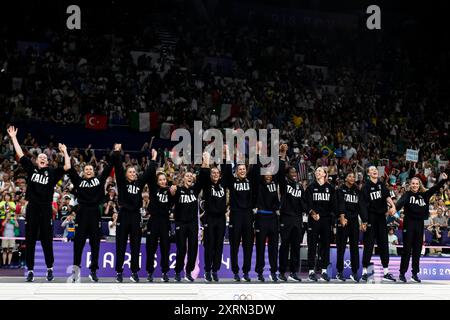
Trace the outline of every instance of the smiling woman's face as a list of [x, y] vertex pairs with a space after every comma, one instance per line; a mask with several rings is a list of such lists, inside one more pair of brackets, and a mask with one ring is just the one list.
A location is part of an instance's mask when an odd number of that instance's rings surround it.
[[48, 166], [48, 159], [46, 155], [42, 153], [38, 155], [36, 162], [39, 169], [44, 168]]

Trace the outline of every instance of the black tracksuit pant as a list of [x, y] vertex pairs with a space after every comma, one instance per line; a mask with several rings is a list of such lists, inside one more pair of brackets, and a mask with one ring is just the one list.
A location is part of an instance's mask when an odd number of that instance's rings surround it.
[[160, 253], [160, 264], [162, 273], [167, 273], [169, 270], [169, 257], [170, 243], [169, 239], [170, 227], [170, 222], [168, 217], [162, 217], [156, 216], [150, 218], [147, 223], [146, 244], [146, 268], [147, 272], [152, 274], [155, 269], [154, 262], [158, 244], [159, 239]]
[[93, 272], [98, 269], [99, 250], [100, 246], [101, 230], [100, 212], [98, 206], [89, 207], [80, 205], [79, 209], [76, 216], [76, 224], [74, 244], [74, 265], [81, 267], [82, 253], [87, 240], [88, 238], [91, 250], [91, 259], [90, 268]]
[[359, 269], [359, 249], [358, 245], [359, 239], [359, 227], [360, 229], [358, 218], [347, 218], [347, 224], [345, 227], [339, 224], [338, 222], [336, 234], [337, 254], [336, 268], [339, 273], [342, 273], [344, 269], [344, 256], [348, 239], [350, 248], [351, 268], [353, 273], [357, 273]]
[[54, 260], [53, 247], [53, 231], [52, 208], [51, 204], [38, 204], [30, 202], [27, 207], [26, 212], [26, 226], [25, 230], [26, 246], [26, 262], [28, 270], [33, 270], [34, 266], [36, 241], [40, 240], [44, 255], [47, 268], [53, 267]]
[[383, 268], [387, 268], [389, 264], [388, 236], [388, 232], [386, 219], [385, 215], [374, 214], [369, 212], [368, 217], [367, 231], [364, 234], [364, 245], [363, 258], [362, 263], [364, 268], [368, 267], [370, 263], [373, 251], [375, 239], [380, 253], [380, 257], [382, 264]]
[[140, 247], [142, 234], [141, 225], [141, 215], [139, 211], [131, 212], [122, 209], [119, 213], [116, 230], [116, 272], [123, 272], [123, 267], [128, 239], [130, 239], [131, 261], [131, 270], [134, 274], [140, 270], [139, 263]]
[[[286, 216], [282, 214], [280, 218], [280, 230], [281, 242], [279, 252], [279, 270], [281, 274], [285, 273], [287, 271], [293, 272], [295, 273], [299, 271], [300, 261], [300, 244], [302, 240], [303, 236], [302, 221], [302, 217]], [[289, 265], [288, 269], [288, 257], [290, 256]]]
[[206, 218], [204, 225], [203, 223], [204, 231], [204, 257], [205, 263], [204, 268], [205, 272], [216, 272], [220, 269], [223, 251], [223, 246], [225, 231], [226, 224], [225, 213], [219, 217], [210, 215], [206, 212], [205, 214]]
[[401, 259], [400, 272], [402, 274], [406, 273], [408, 269], [411, 255], [412, 255], [412, 274], [419, 274], [419, 269], [420, 257], [422, 249], [423, 242], [424, 226], [424, 221], [422, 220], [405, 217], [403, 227], [403, 250]]
[[256, 261], [255, 272], [262, 273], [264, 269], [265, 263], [265, 255], [266, 239], [268, 244], [268, 251], [270, 268], [270, 272], [274, 273], [278, 271], [278, 241], [279, 237], [278, 224], [278, 219], [277, 215], [271, 214], [269, 215], [257, 213], [255, 221], [255, 235], [256, 257]]
[[232, 271], [235, 274], [239, 273], [238, 254], [240, 245], [242, 240], [243, 256], [243, 264], [242, 271], [247, 274], [251, 268], [251, 260], [254, 242], [253, 225], [253, 214], [250, 208], [247, 212], [240, 212], [236, 213], [232, 212], [230, 217], [229, 226], [230, 255]]
[[[186, 222], [176, 222], [176, 243], [177, 247], [175, 273], [181, 273], [184, 267], [186, 273], [191, 273], [194, 269], [197, 256], [198, 252], [198, 222], [196, 218], [194, 221]], [[185, 265], [185, 259], [187, 253], [187, 261]]]
[[309, 270], [314, 270], [315, 268], [316, 255], [317, 251], [317, 246], [320, 245], [320, 249], [319, 253], [320, 257], [318, 264], [318, 268], [322, 269], [326, 269], [328, 267], [330, 258], [330, 249], [332, 218], [330, 217], [325, 217], [321, 216], [319, 220], [315, 221], [310, 215], [308, 218], [308, 266]]

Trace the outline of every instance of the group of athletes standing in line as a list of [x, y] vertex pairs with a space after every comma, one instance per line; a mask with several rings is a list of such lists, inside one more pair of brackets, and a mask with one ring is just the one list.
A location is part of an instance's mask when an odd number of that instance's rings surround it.
[[[429, 216], [429, 199], [447, 180], [447, 176], [429, 190], [425, 190], [419, 178], [412, 178], [409, 190], [394, 204], [386, 187], [378, 178], [378, 169], [372, 166], [368, 170], [369, 179], [360, 190], [356, 185], [354, 172], [347, 172], [344, 184], [338, 189], [329, 183], [325, 169], [319, 166], [315, 171], [315, 181], [304, 190], [298, 179], [296, 169], [286, 165], [287, 144], [280, 145], [279, 171], [275, 174], [261, 175], [262, 164], [257, 163], [248, 170], [245, 164], [236, 164], [234, 175], [228, 148], [224, 148], [224, 164], [215, 167], [210, 164], [210, 155], [204, 152], [200, 175], [196, 179], [191, 171], [185, 172], [180, 185], [170, 186], [164, 173], [157, 171], [157, 152], [152, 149], [150, 164], [140, 177], [134, 167], [122, 168], [121, 144], [115, 144], [110, 163], [97, 176], [92, 165], [85, 165], [81, 177], [73, 168], [65, 145], [59, 143], [59, 149], [64, 155], [64, 167], [50, 168], [45, 154], [38, 154], [35, 165], [25, 156], [17, 139], [17, 129], [9, 126], [8, 131], [20, 162], [27, 172], [26, 253], [27, 274], [26, 281], [34, 281], [34, 260], [36, 240], [40, 239], [47, 267], [47, 281], [53, 281], [52, 209], [51, 203], [55, 185], [67, 173], [74, 186], [78, 204], [74, 245], [74, 266], [81, 267], [82, 251], [88, 238], [91, 247], [90, 280], [97, 283], [97, 276], [100, 242], [100, 204], [104, 196], [104, 185], [113, 168], [115, 170], [120, 210], [118, 215], [116, 235], [116, 282], [123, 282], [123, 267], [128, 239], [131, 251], [131, 281], [138, 282], [139, 258], [142, 233], [140, 224], [141, 218], [142, 190], [148, 185], [150, 196], [150, 216], [146, 230], [147, 281], [153, 282], [154, 258], [159, 243], [162, 281], [169, 282], [170, 212], [174, 210], [176, 245], [175, 281], [180, 282], [183, 269], [186, 281], [195, 281], [192, 276], [198, 252], [198, 231], [199, 193], [203, 192], [205, 214], [204, 223], [204, 277], [207, 282], [219, 281], [218, 273], [221, 263], [226, 223], [227, 202], [226, 191], [229, 190], [229, 234], [231, 267], [235, 281], [250, 281], [251, 259], [254, 244], [256, 249], [256, 271], [259, 281], [264, 281], [265, 249], [267, 243], [271, 281], [299, 281], [300, 245], [303, 234], [303, 213], [307, 214], [308, 281], [331, 281], [326, 269], [330, 262], [330, 247], [332, 228], [336, 224], [337, 254], [337, 279], [344, 282], [344, 254], [348, 241], [350, 248], [352, 274], [350, 278], [356, 282], [369, 280], [368, 270], [376, 240], [384, 270], [383, 281], [397, 281], [389, 271], [388, 235], [386, 217], [403, 208], [405, 213], [403, 233], [404, 244], [399, 279], [406, 283], [405, 275], [412, 255], [412, 280], [419, 282], [419, 263], [423, 240], [424, 220]], [[361, 279], [357, 275], [360, 265], [358, 242], [360, 229], [364, 232], [363, 270]], [[238, 256], [240, 245], [243, 251], [243, 264], [240, 270]], [[315, 274], [316, 267], [321, 270], [320, 278]], [[318, 247], [320, 259], [316, 262]], [[79, 273], [72, 276], [75, 282]]]

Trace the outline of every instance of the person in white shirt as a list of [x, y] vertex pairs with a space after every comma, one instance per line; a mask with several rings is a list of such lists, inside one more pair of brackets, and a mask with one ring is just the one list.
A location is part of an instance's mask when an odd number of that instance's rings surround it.
[[397, 255], [397, 249], [396, 245], [398, 245], [398, 237], [395, 235], [394, 228], [390, 228], [389, 231], [388, 236], [389, 250], [389, 254], [392, 255]]
[[117, 220], [118, 214], [116, 213], [115, 212], [112, 216], [112, 220], [108, 222], [109, 236], [111, 237], [115, 237], [116, 235], [116, 230]]

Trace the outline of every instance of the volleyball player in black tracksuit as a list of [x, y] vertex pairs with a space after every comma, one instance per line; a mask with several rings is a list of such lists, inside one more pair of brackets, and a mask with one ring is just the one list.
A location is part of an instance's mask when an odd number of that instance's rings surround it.
[[[327, 182], [327, 177], [324, 168], [320, 167], [315, 170], [316, 181], [309, 185], [306, 191], [307, 209], [309, 213], [308, 220], [308, 253], [309, 281], [318, 281], [314, 270], [317, 250], [317, 245], [320, 244], [320, 264], [318, 267], [322, 269], [322, 276], [321, 280], [331, 281], [327, 273], [327, 268], [329, 264], [330, 256], [330, 246], [332, 227], [334, 220], [334, 214], [336, 210], [336, 192], [334, 186]], [[323, 182], [321, 185], [319, 181]]]
[[338, 212], [338, 218], [336, 234], [337, 252], [337, 260], [336, 262], [337, 274], [336, 278], [341, 281], [346, 281], [343, 275], [344, 267], [344, 256], [348, 239], [349, 242], [352, 274], [350, 277], [353, 281], [358, 282], [359, 280], [357, 274], [359, 267], [359, 247], [358, 247], [360, 227], [358, 216], [362, 211], [361, 207], [362, 205], [360, 191], [355, 184], [355, 176], [353, 172], [346, 173], [346, 175], [344, 184], [337, 190]]
[[203, 189], [203, 193], [205, 216], [203, 225], [204, 229], [204, 267], [205, 273], [204, 277], [207, 282], [215, 281], [219, 281], [218, 274], [221, 264], [226, 223], [226, 208], [227, 210], [225, 187], [220, 175], [219, 169], [216, 167], [209, 169], [209, 154], [204, 154], [203, 163], [200, 174], [200, 179]]
[[146, 246], [146, 269], [148, 273], [147, 279], [148, 283], [153, 281], [154, 263], [155, 255], [159, 239], [160, 253], [160, 263], [162, 275], [161, 280], [168, 283], [169, 279], [167, 274], [169, 270], [169, 262], [170, 242], [169, 238], [170, 230], [170, 222], [169, 217], [170, 213], [170, 209], [173, 205], [173, 198], [167, 183], [167, 179], [164, 173], [159, 173], [156, 175], [156, 161], [157, 152], [152, 149], [152, 160], [150, 163], [150, 179], [149, 183], [150, 203], [150, 217], [147, 223]]
[[[76, 213], [76, 230], [74, 242], [74, 266], [81, 267], [81, 262], [83, 249], [88, 238], [91, 250], [91, 255], [90, 272], [89, 277], [91, 281], [98, 282], [96, 271], [99, 267], [98, 265], [101, 231], [101, 213], [99, 207], [104, 197], [105, 193], [104, 187], [107, 179], [110, 174], [112, 169], [112, 165], [108, 164], [103, 169], [102, 173], [96, 178], [93, 165], [86, 165], [83, 170], [83, 177], [79, 176], [75, 169], [71, 168], [68, 173], [75, 189], [78, 206]], [[79, 276], [78, 270], [73, 271], [73, 282], [77, 281]]]
[[36, 160], [36, 165], [27, 157], [25, 156], [17, 139], [17, 129], [11, 126], [7, 131], [12, 141], [20, 163], [27, 172], [27, 185], [26, 198], [28, 202], [26, 213], [25, 241], [26, 245], [26, 262], [28, 271], [26, 281], [30, 282], [34, 281], [34, 265], [36, 241], [40, 239], [44, 255], [47, 268], [47, 280], [50, 281], [54, 280], [53, 269], [54, 257], [53, 252], [52, 201], [55, 186], [60, 179], [64, 176], [65, 171], [70, 168], [70, 158], [65, 145], [59, 145], [59, 150], [64, 153], [65, 162], [64, 167], [52, 168], [48, 166], [48, 160], [46, 154], [39, 154]]
[[112, 159], [115, 171], [118, 190], [119, 212], [117, 221], [116, 242], [116, 273], [117, 271], [116, 282], [123, 282], [123, 266], [128, 238], [130, 236], [131, 262], [131, 275], [130, 280], [134, 282], [139, 282], [139, 278], [137, 273], [140, 269], [139, 264], [140, 247], [142, 234], [141, 225], [141, 217], [140, 208], [142, 204], [142, 193], [144, 186], [155, 176], [151, 176], [152, 172], [152, 168], [147, 168], [142, 176], [138, 178], [136, 174], [136, 170], [133, 166], [128, 168], [124, 174], [120, 152], [121, 152], [121, 145], [117, 144], [114, 148]]
[[246, 282], [250, 282], [249, 272], [251, 268], [251, 260], [254, 242], [253, 225], [253, 190], [255, 189], [254, 178], [247, 176], [247, 170], [245, 165], [241, 164], [236, 165], [236, 176], [233, 176], [231, 164], [225, 164], [224, 181], [227, 188], [230, 192], [230, 205], [229, 230], [230, 252], [231, 266], [235, 281], [240, 281], [238, 258], [239, 247], [242, 239], [243, 257], [243, 277]]
[[[186, 172], [183, 178], [183, 182], [181, 186], [172, 188], [171, 191], [174, 198], [175, 208], [174, 212], [176, 228], [176, 240], [177, 248], [175, 272], [176, 272], [175, 279], [177, 282], [181, 281], [181, 272], [185, 267], [185, 280], [192, 282], [195, 280], [191, 275], [191, 273], [194, 269], [198, 251], [198, 213], [199, 211], [198, 196], [201, 189], [201, 184], [199, 180], [193, 185], [193, 174], [190, 172]], [[187, 262], [185, 266], [185, 259], [187, 253]]]
[[[289, 280], [294, 281], [301, 281], [297, 274], [299, 272], [300, 260], [300, 246], [303, 236], [303, 218], [302, 214], [306, 211], [305, 195], [303, 187], [298, 181], [297, 173], [294, 167], [286, 168], [285, 157], [286, 157], [287, 145], [282, 145], [280, 149], [280, 159], [278, 179], [281, 199], [280, 216], [280, 230], [281, 242], [279, 252], [279, 276], [280, 280], [285, 281]], [[290, 273], [288, 278], [285, 274], [289, 268]], [[288, 266], [288, 256], [290, 256], [289, 267]]]
[[[383, 280], [390, 281], [396, 281], [392, 274], [388, 270], [389, 261], [388, 240], [388, 234], [386, 217], [386, 213], [393, 215], [395, 212], [395, 207], [390, 196], [390, 192], [381, 181], [378, 180], [378, 171], [376, 167], [372, 166], [368, 170], [370, 180], [366, 182], [361, 192], [362, 200], [362, 216], [363, 228], [366, 229], [363, 240], [364, 244], [363, 257], [362, 261], [363, 267], [362, 281], [368, 281], [368, 273], [367, 269], [370, 263], [373, 251], [375, 239], [380, 252], [380, 256], [384, 271], [384, 275]], [[388, 211], [388, 202], [391, 208]]]
[[265, 255], [266, 239], [268, 246], [268, 252], [270, 267], [270, 279], [274, 282], [278, 281], [277, 273], [278, 267], [278, 241], [279, 237], [278, 216], [277, 212], [280, 206], [278, 195], [278, 186], [275, 175], [265, 175], [261, 176], [261, 164], [257, 163], [252, 169], [258, 181], [255, 188], [256, 192], [256, 198], [255, 206], [256, 210], [254, 227], [255, 231], [256, 261], [255, 271], [258, 275], [258, 280], [264, 282], [263, 272], [265, 264]]
[[448, 178], [446, 174], [443, 174], [443, 179], [437, 184], [428, 190], [424, 191], [420, 181], [418, 178], [412, 178], [410, 186], [410, 190], [403, 195], [396, 204], [396, 209], [399, 210], [404, 207], [403, 234], [403, 250], [401, 260], [399, 281], [407, 282], [405, 275], [408, 269], [410, 259], [412, 253], [412, 280], [416, 282], [422, 282], [418, 277], [420, 258], [423, 242], [424, 224], [424, 220], [428, 219], [429, 215], [429, 200], [446, 182]]

